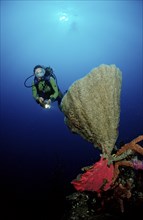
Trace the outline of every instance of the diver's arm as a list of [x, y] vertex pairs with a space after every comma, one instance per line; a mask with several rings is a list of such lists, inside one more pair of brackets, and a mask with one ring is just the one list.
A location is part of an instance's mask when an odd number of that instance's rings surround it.
[[33, 84], [32, 87], [32, 93], [33, 97], [37, 102], [39, 99], [39, 95], [38, 95], [36, 86]]
[[54, 92], [50, 97], [50, 98], [52, 101], [56, 99], [58, 96], [59, 92], [56, 82], [53, 77], [50, 77], [50, 82], [52, 87], [54, 91]]

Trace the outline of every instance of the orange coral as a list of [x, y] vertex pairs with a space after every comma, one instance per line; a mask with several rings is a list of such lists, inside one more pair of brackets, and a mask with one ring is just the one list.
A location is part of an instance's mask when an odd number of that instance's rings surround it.
[[[143, 155], [143, 148], [138, 144], [137, 143], [143, 140], [143, 135], [142, 135], [138, 136], [138, 137], [134, 139], [130, 142], [122, 146], [121, 149], [119, 149], [115, 155], [115, 158], [123, 154], [127, 156], [126, 157], [130, 154], [134, 154], [132, 153], [136, 152], [142, 155]], [[117, 178], [119, 174], [119, 166], [126, 166], [134, 168], [134, 166], [133, 161], [129, 160], [121, 160], [117, 162], [115, 162], [114, 167], [114, 173], [113, 184]], [[128, 154], [125, 153], [129, 150], [130, 150], [130, 153]]]
[[131, 141], [131, 142], [126, 144], [122, 146], [120, 150], [118, 150], [115, 156], [121, 155], [121, 154], [130, 149], [131, 150], [132, 150], [139, 153], [139, 154], [143, 155], [143, 148], [138, 144], [137, 143], [143, 140], [143, 135], [141, 135], [139, 136]]

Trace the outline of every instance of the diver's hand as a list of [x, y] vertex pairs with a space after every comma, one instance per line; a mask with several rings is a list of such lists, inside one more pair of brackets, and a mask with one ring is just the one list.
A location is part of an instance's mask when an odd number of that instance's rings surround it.
[[41, 98], [40, 96], [38, 100], [40, 104], [43, 104], [44, 100], [42, 97]]

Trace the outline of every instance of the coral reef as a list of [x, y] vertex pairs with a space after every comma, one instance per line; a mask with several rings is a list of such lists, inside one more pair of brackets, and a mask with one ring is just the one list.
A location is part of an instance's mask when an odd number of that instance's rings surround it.
[[[89, 191], [98, 191], [96, 192], [106, 191], [111, 188], [118, 177], [120, 171], [118, 166], [122, 166], [131, 167], [137, 170], [139, 169], [143, 170], [143, 161], [142, 161], [138, 159], [137, 155], [135, 158], [134, 155], [135, 153], [138, 154], [143, 155], [143, 149], [138, 143], [137, 145], [138, 141], [139, 141], [143, 140], [143, 135], [141, 135], [133, 140], [129, 143], [124, 145], [120, 150], [118, 150], [116, 154], [110, 155], [110, 160], [108, 160], [102, 156], [99, 161], [98, 161], [93, 165], [88, 168], [87, 168], [85, 173], [79, 175], [76, 179], [71, 182], [77, 190], [82, 191], [86, 190]], [[129, 155], [134, 157], [132, 157], [130, 158]]]
[[143, 170], [137, 170], [137, 171], [132, 168], [124, 167], [120, 167], [120, 172], [119, 177], [114, 186], [108, 190], [100, 193], [87, 191], [82, 192], [78, 191], [71, 194], [66, 197], [67, 203], [65, 212], [63, 216], [62, 220], [81, 220], [110, 219], [126, 219], [131, 218], [134, 213], [140, 215], [142, 214], [143, 194]]
[[139, 144], [143, 139], [143, 135], [140, 135], [129, 143], [126, 144], [114, 153], [115, 149], [115, 144], [117, 140], [120, 115], [120, 98], [122, 78], [122, 74], [119, 68], [114, 65], [101, 65], [94, 69], [84, 77], [73, 83], [66, 94], [63, 98], [61, 105], [62, 110], [65, 116], [65, 122], [71, 131], [78, 134], [101, 150], [101, 158], [94, 165], [90, 166], [81, 174], [71, 182], [78, 191], [82, 192], [91, 191], [96, 192], [101, 195], [107, 191], [113, 190], [113, 195], [119, 203], [121, 208], [121, 212], [124, 212], [123, 199], [127, 198], [128, 200], [132, 195], [131, 191], [132, 189], [132, 184], [128, 181], [126, 181], [126, 185], [119, 181], [120, 167], [127, 167], [138, 170], [143, 170], [143, 161], [138, 159], [138, 154], [143, 156], [143, 148]]

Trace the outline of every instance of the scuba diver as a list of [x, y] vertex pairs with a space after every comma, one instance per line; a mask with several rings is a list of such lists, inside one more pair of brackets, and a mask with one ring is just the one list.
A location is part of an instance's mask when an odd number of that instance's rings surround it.
[[[41, 107], [45, 108], [49, 108], [51, 107], [51, 103], [57, 101], [58, 103], [59, 108], [60, 108], [60, 104], [63, 97], [63, 95], [58, 86], [55, 74], [53, 73], [53, 69], [50, 67], [45, 67], [41, 65], [36, 65], [33, 70], [34, 74], [26, 79], [24, 85], [29, 88], [30, 87], [32, 87], [32, 93], [33, 97], [38, 104], [40, 104]], [[26, 81], [33, 76], [34, 76], [34, 80], [32, 84], [32, 86], [28, 86], [26, 85]]]

